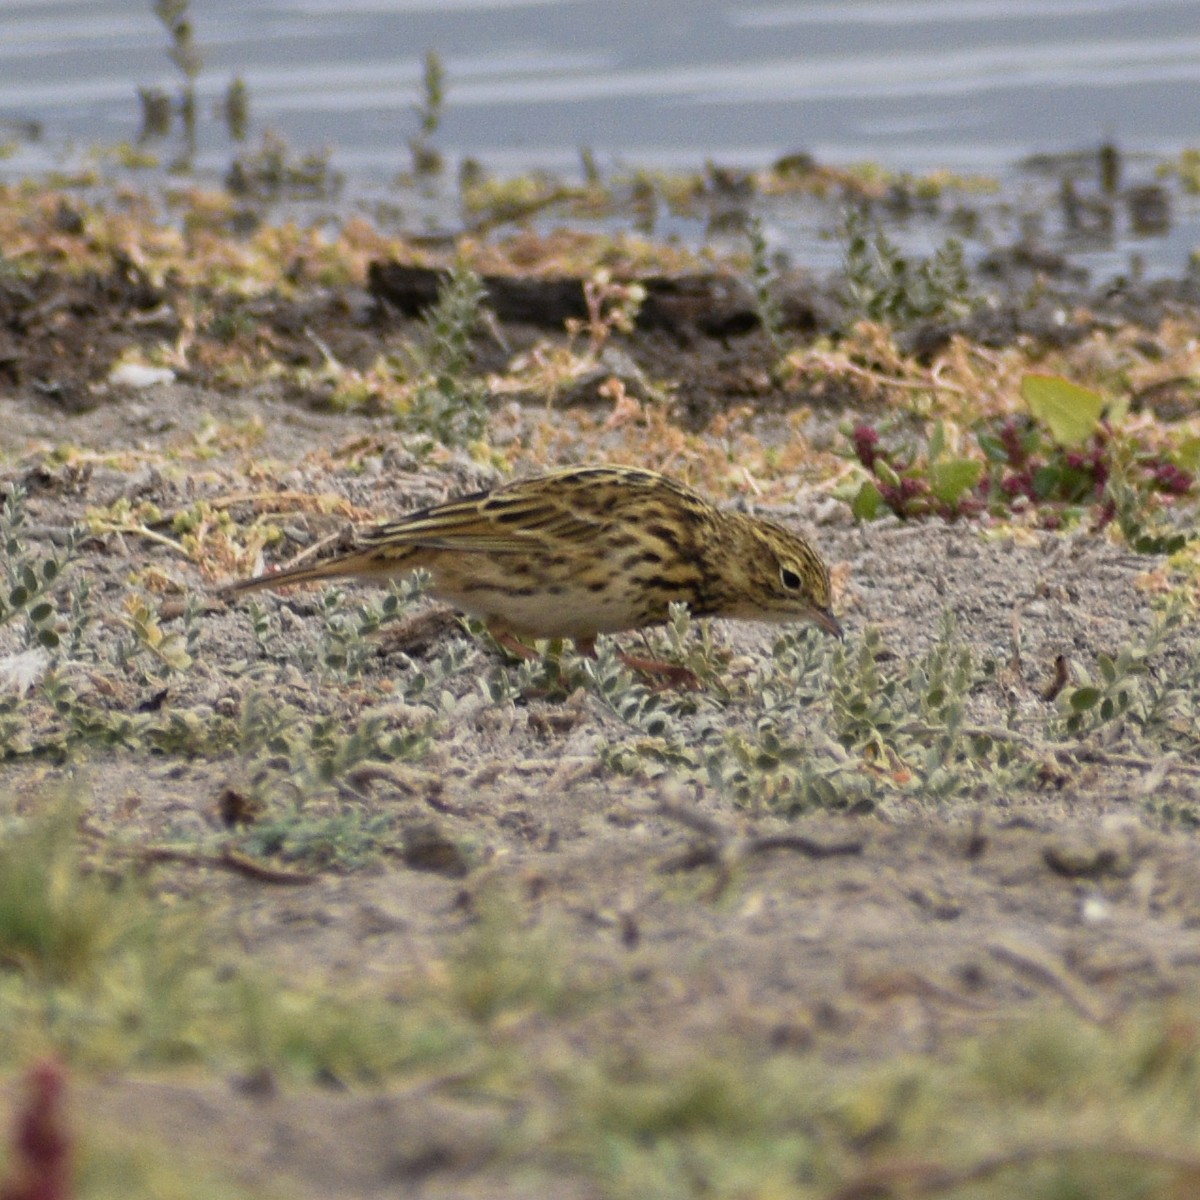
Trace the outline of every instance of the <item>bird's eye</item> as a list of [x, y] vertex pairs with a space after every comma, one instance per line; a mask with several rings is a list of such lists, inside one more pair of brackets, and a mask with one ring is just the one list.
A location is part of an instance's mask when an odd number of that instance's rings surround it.
[[790, 590], [799, 590], [802, 583], [800, 576], [794, 571], [786, 567], [782, 567], [780, 573], [780, 577], [784, 587]]

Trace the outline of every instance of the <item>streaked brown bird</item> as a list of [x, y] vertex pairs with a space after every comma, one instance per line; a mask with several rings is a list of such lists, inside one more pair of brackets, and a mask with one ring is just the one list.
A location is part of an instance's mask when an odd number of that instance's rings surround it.
[[521, 655], [530, 654], [517, 638], [572, 638], [583, 653], [592, 653], [596, 636], [665, 623], [671, 602], [684, 602], [692, 614], [776, 623], [809, 621], [838, 638], [843, 632], [831, 609], [830, 575], [809, 542], [774, 521], [718, 508], [686, 486], [649, 470], [607, 465], [561, 469], [442, 503], [357, 532], [353, 545], [323, 562], [268, 573], [231, 585], [230, 593], [344, 577], [393, 577], [419, 568], [430, 572], [432, 594], [461, 611], [481, 618], [498, 642]]

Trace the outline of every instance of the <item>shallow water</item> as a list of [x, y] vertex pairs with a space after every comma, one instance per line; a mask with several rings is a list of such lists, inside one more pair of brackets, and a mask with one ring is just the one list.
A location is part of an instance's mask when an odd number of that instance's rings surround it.
[[[590, 148], [603, 166], [624, 162], [694, 168], [706, 160], [755, 167], [801, 149], [830, 164], [872, 160], [902, 171], [943, 167], [1002, 175], [1026, 154], [1092, 148], [1107, 138], [1136, 151], [1168, 154], [1200, 139], [1200, 4], [1195, 0], [859, 0], [738, 3], [734, 0], [257, 0], [192, 0], [191, 15], [205, 64], [198, 83], [206, 117], [231, 78], [240, 74], [249, 87], [254, 128], [273, 127], [297, 150], [332, 146], [334, 167], [365, 180], [385, 180], [407, 164], [424, 51], [436, 48], [448, 73], [447, 104], [435, 144], [451, 158], [474, 155], [495, 171], [540, 167], [577, 172], [580, 147]], [[45, 141], [19, 150], [3, 169], [8, 176], [43, 163], [66, 143], [116, 142], [134, 136], [140, 119], [136, 85], [177, 86], [162, 30], [146, 0], [0, 0], [0, 118], [40, 121]], [[229, 145], [217, 120], [204, 120], [200, 160], [216, 167], [229, 159]], [[1184, 241], [1169, 254], [1195, 245], [1188, 211], [1183, 212]]]
[[[331, 142], [348, 166], [393, 169], [411, 128], [423, 51], [436, 47], [448, 69], [448, 105], [439, 141], [447, 150], [520, 165], [573, 164], [582, 145], [601, 154], [693, 165], [707, 157], [760, 161], [801, 148], [832, 162], [867, 158], [909, 170], [935, 166], [995, 170], [1028, 153], [1092, 146], [1107, 137], [1143, 150], [1174, 149], [1196, 137], [1200, 94], [1200, 7], [1195, 0], [874, 0], [740, 4], [733, 0], [258, 0], [191, 0], [192, 22], [205, 59], [200, 92], [214, 98], [235, 73], [248, 83], [255, 115], [301, 146]], [[143, 0], [0, 0], [0, 114], [42, 120], [51, 139], [111, 140], [132, 134], [139, 120], [135, 84], [174, 85], [162, 29]]]

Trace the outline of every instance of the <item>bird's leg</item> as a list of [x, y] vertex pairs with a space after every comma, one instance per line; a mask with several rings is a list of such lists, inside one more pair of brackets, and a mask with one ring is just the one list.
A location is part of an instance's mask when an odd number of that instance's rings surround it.
[[[688, 668], [659, 660], [618, 651], [617, 659], [637, 674], [653, 678], [655, 690], [665, 690], [675, 688], [686, 690], [700, 690], [702, 685], [695, 673]], [[517, 658], [528, 661], [540, 658], [538, 652], [518, 639], [516, 635], [499, 622], [489, 621], [487, 625], [488, 631], [497, 644]], [[577, 652], [584, 657], [596, 658], [595, 637], [577, 637], [574, 641]]]
[[[632, 655], [619, 650], [617, 656], [618, 660], [635, 672], [644, 676], [657, 677], [656, 688], [664, 690], [672, 688], [691, 690], [700, 690], [700, 680], [690, 669], [651, 658]], [[596, 656], [594, 637], [574, 639], [577, 650], [583, 656], [592, 658]]]
[[534, 649], [523, 642], [510, 630], [500, 622], [493, 620], [488, 620], [485, 625], [490, 635], [496, 643], [515, 657], [527, 661], [538, 659], [540, 655]]
[[[633, 655], [623, 652], [619, 654], [620, 660], [631, 669], [645, 675], [660, 678], [655, 690], [665, 690], [673, 688], [695, 691], [702, 690], [700, 678], [690, 668], [665, 662], [658, 658]], [[649, 643], [645, 628], [638, 633], [648, 653], [652, 656], [653, 650]]]
[[637, 673], [655, 680], [652, 686], [654, 690], [666, 690], [675, 689], [697, 691], [703, 688], [699, 677], [689, 668], [655, 659], [638, 656], [619, 651], [617, 657], [626, 666]]

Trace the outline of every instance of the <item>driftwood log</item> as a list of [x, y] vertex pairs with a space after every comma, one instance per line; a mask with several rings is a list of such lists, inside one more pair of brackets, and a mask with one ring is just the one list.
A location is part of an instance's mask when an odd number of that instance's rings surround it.
[[[637, 326], [640, 331], [662, 330], [684, 338], [695, 332], [714, 338], [725, 338], [750, 332], [760, 324], [752, 296], [746, 285], [734, 277], [712, 273], [706, 274], [643, 277], [639, 281], [648, 293], [638, 315]], [[567, 319], [581, 320], [587, 317], [583, 278], [562, 276], [544, 277], [485, 275], [486, 303], [501, 323], [518, 323], [559, 330]], [[412, 318], [433, 304], [448, 273], [443, 270], [414, 266], [392, 261], [371, 262], [367, 281], [373, 298]]]

